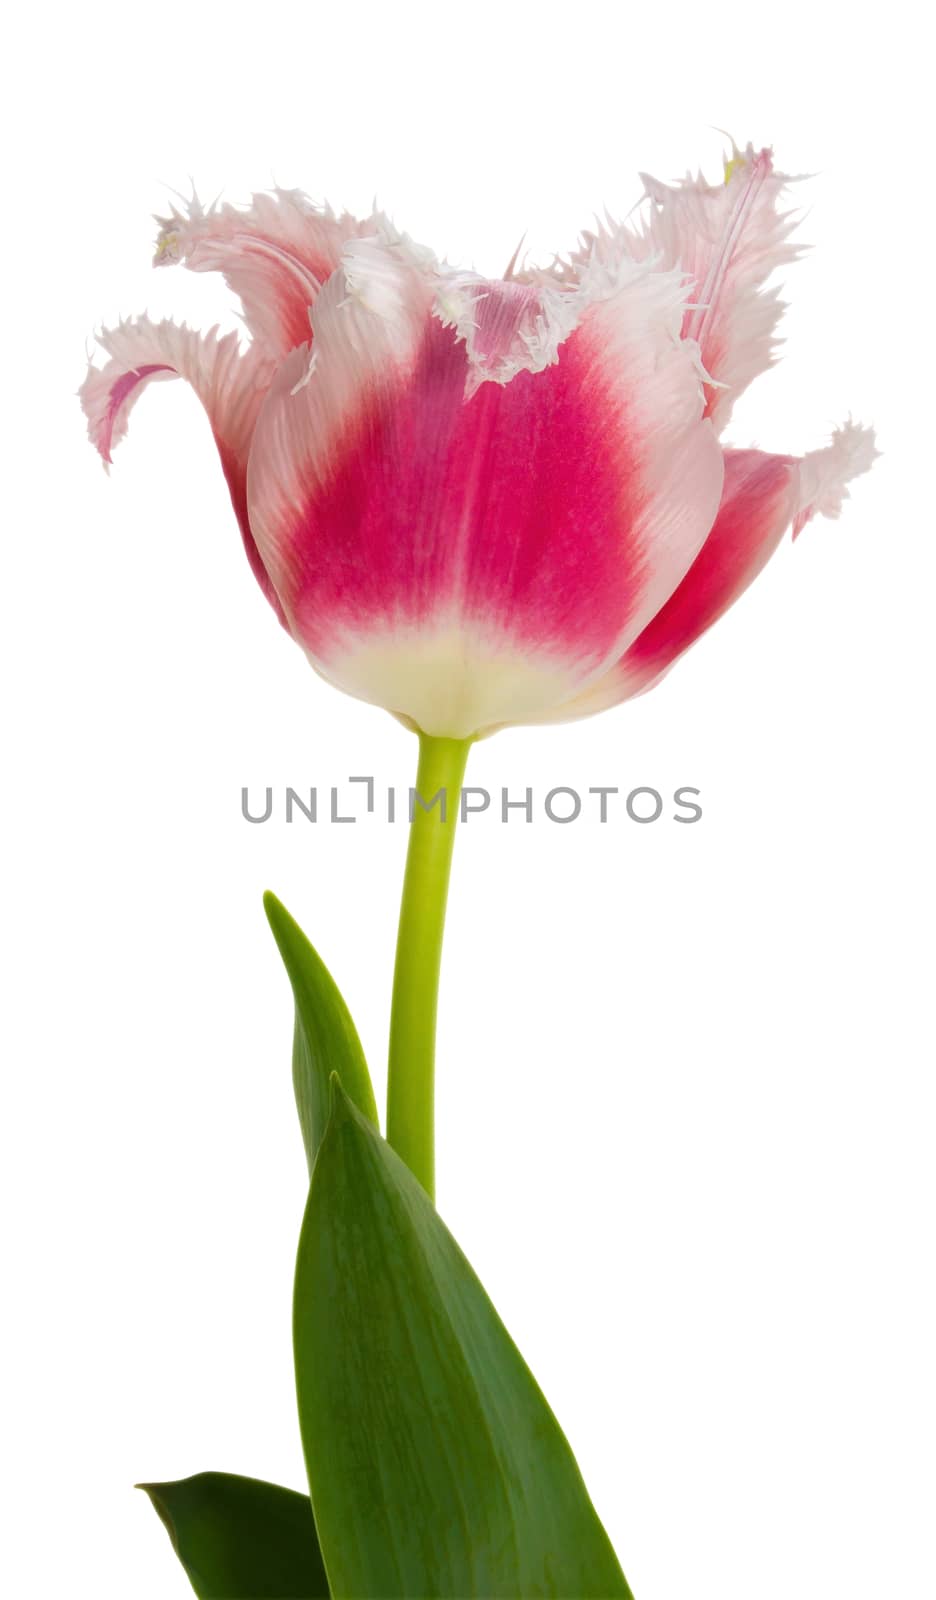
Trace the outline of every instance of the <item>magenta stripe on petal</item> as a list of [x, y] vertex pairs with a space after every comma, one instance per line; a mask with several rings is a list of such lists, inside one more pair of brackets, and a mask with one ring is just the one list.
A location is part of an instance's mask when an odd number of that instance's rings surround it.
[[108, 464], [112, 464], [111, 450], [113, 439], [114, 426], [122, 407], [138, 385], [158, 372], [174, 372], [174, 368], [164, 363], [151, 363], [127, 372], [116, 379], [110, 390], [106, 413], [100, 424], [100, 431], [95, 443], [102, 457]]
[[647, 682], [656, 677], [710, 627], [758, 575], [781, 540], [792, 515], [797, 465], [794, 458], [747, 450], [725, 451], [725, 479], [721, 505], [712, 530], [692, 566], [674, 592], [623, 657], [620, 670]]
[[289, 535], [293, 552], [307, 552], [288, 604], [301, 639], [325, 662], [337, 632], [359, 633], [380, 622], [418, 623], [447, 612], [503, 632], [515, 642], [598, 662], [612, 649], [638, 599], [640, 558], [626, 541], [638, 498], [639, 441], [622, 440], [620, 424], [611, 428], [602, 396], [586, 393], [585, 349], [570, 339], [559, 363], [539, 373], [520, 372], [506, 385], [484, 382], [467, 402], [464, 397], [468, 364], [464, 345], [436, 319], [429, 320], [412, 375], [372, 391], [350, 434], [336, 446], [336, 465], [323, 486], [312, 490]]

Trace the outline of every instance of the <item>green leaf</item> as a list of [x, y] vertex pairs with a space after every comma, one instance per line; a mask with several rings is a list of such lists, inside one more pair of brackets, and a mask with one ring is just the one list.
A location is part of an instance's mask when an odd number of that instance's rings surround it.
[[379, 1126], [376, 1103], [363, 1050], [352, 1018], [330, 973], [296, 922], [271, 892], [264, 894], [265, 911], [291, 983], [295, 1001], [295, 1023], [293, 1057], [293, 1079], [299, 1117], [310, 1173], [329, 1117], [329, 1081], [333, 1072], [337, 1072], [349, 1097], [375, 1127]]
[[313, 1174], [298, 1253], [294, 1329], [300, 1419], [316, 1525], [335, 1594], [389, 1600], [525, 1600], [535, 1596], [571, 1600], [627, 1600], [631, 1593], [588, 1495], [567, 1441], [473, 1271], [419, 1183], [334, 1081], [332, 1111]]
[[258, 1480], [216, 1472], [207, 1472], [175, 1482], [142, 1484], [166, 1528], [196, 1594], [203, 1600], [317, 1600], [330, 1594], [308, 1496]]

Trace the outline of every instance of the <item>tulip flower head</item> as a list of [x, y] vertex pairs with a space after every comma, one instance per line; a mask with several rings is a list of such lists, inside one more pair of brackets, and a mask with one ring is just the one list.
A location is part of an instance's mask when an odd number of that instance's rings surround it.
[[108, 362], [90, 371], [81, 391], [91, 439], [107, 463], [145, 386], [170, 376], [188, 380], [206, 408], [251, 567], [276, 613], [323, 677], [429, 735], [468, 740], [507, 724], [564, 720], [590, 714], [649, 689], [750, 584], [791, 526], [795, 536], [814, 515], [838, 516], [849, 480], [869, 467], [876, 454], [871, 430], [846, 421], [826, 447], [801, 458], [727, 446], [720, 441], [736, 397], [775, 360], [775, 329], [782, 307], [767, 279], [797, 254], [780, 201], [789, 180], [774, 171], [770, 151], [733, 151], [722, 184], [689, 177], [672, 188], [645, 177], [645, 205], [635, 223], [601, 222], [567, 259], [489, 279], [442, 263], [376, 211], [362, 222], [283, 190], [255, 198], [249, 210], [191, 205], [162, 219], [155, 264], [219, 271], [240, 300], [250, 343], [139, 317], [98, 336]]

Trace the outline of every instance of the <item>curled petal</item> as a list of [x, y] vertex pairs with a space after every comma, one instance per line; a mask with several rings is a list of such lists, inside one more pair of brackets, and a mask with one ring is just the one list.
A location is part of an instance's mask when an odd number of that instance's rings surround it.
[[684, 302], [679, 277], [626, 263], [615, 276], [603, 271], [575, 291], [479, 280], [445, 272], [409, 241], [385, 235], [352, 241], [313, 309], [313, 357], [294, 351], [279, 373], [261, 414], [250, 458], [248, 492], [251, 524], [293, 631], [323, 675], [360, 698], [382, 705], [426, 732], [463, 738], [508, 722], [534, 720], [615, 661], [687, 570], [712, 523], [722, 484], [721, 452], [702, 414], [702, 394], [691, 352], [679, 337]]
[[759, 574], [779, 544], [788, 526], [793, 523], [794, 537], [814, 515], [838, 516], [850, 479], [868, 470], [877, 453], [872, 430], [850, 422], [834, 433], [830, 445], [800, 459], [752, 450], [726, 450], [724, 487], [720, 507], [709, 536], [681, 583], [609, 673], [557, 711], [552, 720], [567, 720], [592, 714], [652, 688], [691, 645], [716, 622]]
[[111, 464], [113, 448], [125, 434], [131, 409], [149, 383], [181, 377], [191, 385], [207, 412], [251, 566], [274, 608], [280, 610], [250, 530], [246, 501], [247, 457], [259, 410], [273, 376], [274, 363], [259, 350], [241, 352], [235, 332], [220, 338], [215, 329], [205, 336], [170, 321], [154, 323], [144, 316], [99, 333], [98, 342], [109, 359], [101, 369], [91, 365], [79, 395], [87, 419], [89, 436], [105, 463]]
[[375, 231], [376, 219], [360, 222], [348, 213], [337, 215], [327, 206], [317, 207], [300, 192], [275, 189], [271, 194], [256, 194], [248, 208], [242, 209], [226, 204], [205, 209], [195, 197], [183, 212], [173, 208], [168, 218], [156, 218], [160, 225], [154, 263], [161, 266], [181, 261], [193, 271], [219, 271], [241, 301], [245, 322], [252, 336], [272, 354], [281, 356], [308, 341], [310, 334], [310, 308], [325, 281], [337, 265], [345, 242], [358, 234]]

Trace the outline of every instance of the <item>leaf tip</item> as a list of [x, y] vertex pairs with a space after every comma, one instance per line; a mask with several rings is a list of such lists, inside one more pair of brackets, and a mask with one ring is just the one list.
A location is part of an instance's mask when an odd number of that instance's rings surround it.
[[263, 906], [269, 926], [288, 972], [292, 975], [290, 963], [292, 950], [297, 934], [303, 937], [299, 928], [284, 905], [270, 889], [263, 892]]
[[278, 897], [269, 889], [264, 891], [262, 898], [264, 910], [271, 926], [284, 915], [285, 909]]
[[156, 1513], [166, 1529], [176, 1554], [179, 1554], [179, 1548], [177, 1532], [168, 1504], [161, 1492], [165, 1485], [158, 1483], [151, 1483], [139, 1482], [133, 1487], [146, 1493]]

